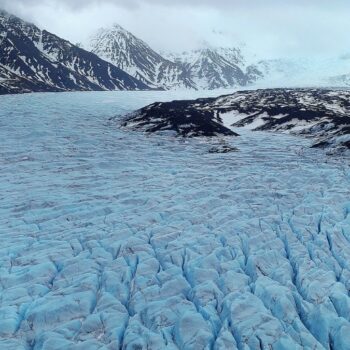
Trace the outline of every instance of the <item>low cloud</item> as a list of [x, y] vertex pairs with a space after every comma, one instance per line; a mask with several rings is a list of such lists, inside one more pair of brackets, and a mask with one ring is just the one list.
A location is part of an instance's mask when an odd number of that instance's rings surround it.
[[271, 0], [150, 0], [40, 0], [0, 0], [0, 7], [74, 42], [80, 41], [85, 42], [98, 27], [105, 27], [117, 22], [125, 27], [157, 49], [181, 51], [200, 46], [204, 42], [214, 45], [235, 46], [244, 43], [260, 57], [313, 56], [339, 55], [350, 51], [346, 45], [350, 28], [348, 17], [350, 10], [350, 2], [343, 0], [332, 2], [328, 0], [295, 0], [291, 1]]
[[309, 7], [313, 7], [315, 10], [324, 8], [329, 9], [348, 7], [348, 0], [338, 0], [335, 2], [331, 2], [328, 0], [295, 0], [291, 1], [271, 0], [200, 0], [178, 0], [174, 1], [170, 0], [40, 0], [39, 4], [37, 0], [0, 0], [0, 6], [5, 7], [14, 7], [23, 5], [30, 6], [64, 6], [74, 10], [78, 10], [96, 5], [101, 6], [108, 4], [126, 8], [136, 8], [149, 5], [150, 6], [160, 6], [168, 8], [181, 6], [182, 7], [203, 7], [227, 10], [228, 9], [249, 9], [253, 11], [266, 8], [279, 8], [281, 9], [290, 7], [301, 6], [305, 8]]

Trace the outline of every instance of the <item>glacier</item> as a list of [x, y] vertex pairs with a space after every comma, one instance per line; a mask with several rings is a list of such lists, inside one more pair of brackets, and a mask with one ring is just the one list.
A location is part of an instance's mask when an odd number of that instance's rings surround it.
[[[217, 91], [195, 92], [85, 92], [0, 96], [0, 204], [1, 236], [0, 259], [0, 348], [17, 350], [62, 349], [271, 349], [275, 350], [310, 349], [350, 349], [350, 178], [349, 159], [340, 155], [329, 156], [321, 149], [309, 148], [311, 140], [289, 135], [261, 131], [239, 130], [240, 137], [184, 139], [167, 134], [152, 135], [118, 128], [115, 118], [154, 102], [219, 95]], [[208, 152], [221, 142], [239, 150], [231, 153]]]

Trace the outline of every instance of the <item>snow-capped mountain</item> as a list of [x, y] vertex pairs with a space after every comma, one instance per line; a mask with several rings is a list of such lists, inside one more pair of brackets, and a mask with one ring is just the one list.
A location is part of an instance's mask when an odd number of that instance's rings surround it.
[[233, 47], [213, 47], [208, 44], [205, 48], [179, 53], [157, 53], [146, 43], [118, 25], [114, 25], [111, 29], [100, 29], [90, 42], [90, 52], [18, 18], [0, 10], [0, 93], [13, 93], [37, 91], [112, 90], [169, 89], [210, 89], [235, 88], [250, 85], [265, 87], [350, 86], [350, 61], [349, 56], [325, 58], [297, 58], [261, 59], [241, 46]]
[[90, 44], [92, 52], [127, 72], [134, 77], [142, 81], [146, 84], [158, 88], [168, 89], [181, 88], [195, 88], [195, 86], [182, 66], [164, 58], [143, 41], [132, 34], [120, 26], [116, 24], [111, 29], [101, 29], [93, 36]]
[[261, 77], [261, 72], [248, 66], [242, 52], [239, 48], [221, 48], [215, 49], [207, 48], [186, 52], [180, 54], [172, 53], [157, 53], [147, 44], [120, 26], [116, 25], [109, 29], [100, 29], [93, 37], [90, 44], [91, 51], [149, 85], [155, 87], [168, 89], [179, 88], [212, 89], [244, 86], [255, 81]]
[[101, 59], [94, 54], [84, 50], [52, 34], [3, 11], [0, 11], [0, 73], [1, 77], [0, 84], [2, 93], [38, 91], [104, 90], [127, 90], [148, 89], [147, 85], [139, 81], [120, 69]]
[[241, 86], [245, 86], [254, 82], [262, 78], [262, 73], [257, 66], [250, 65], [247, 61], [242, 51], [238, 48], [204, 48], [195, 50], [183, 52], [179, 54], [173, 53], [166, 54], [168, 58], [174, 60], [175, 62], [183, 64], [198, 88], [206, 89], [227, 88]]
[[200, 49], [193, 50], [180, 52], [174, 52], [162, 51], [161, 54], [168, 59], [175, 62], [183, 64], [184, 63], [190, 63], [194, 61], [198, 55], [203, 51], [211, 51], [221, 56], [226, 60], [232, 64], [236, 64], [240, 67], [244, 67], [246, 64], [246, 60], [243, 53], [241, 49], [237, 47], [219, 47], [215, 48], [211, 47], [208, 43], [204, 43]]
[[246, 64], [246, 59], [241, 49], [237, 47], [228, 48], [226, 47], [220, 47], [215, 49], [215, 52], [220, 55], [232, 64], [235, 64], [243, 68]]
[[193, 52], [184, 58], [184, 65], [198, 88], [205, 89], [227, 88], [235, 86], [243, 86], [247, 84], [246, 76], [239, 66], [228, 61], [214, 50], [208, 49], [201, 50], [198, 50]]

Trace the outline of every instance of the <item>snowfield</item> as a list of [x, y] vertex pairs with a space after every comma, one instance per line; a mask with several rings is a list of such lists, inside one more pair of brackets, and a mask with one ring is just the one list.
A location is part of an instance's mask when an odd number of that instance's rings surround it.
[[[154, 102], [187, 97], [179, 92], [99, 92], [0, 96], [0, 228], [1, 236], [0, 259], [0, 349], [26, 350], [91, 349], [235, 349], [243, 350], [350, 349], [350, 178], [349, 159], [326, 155], [324, 150], [309, 148], [312, 140], [289, 135], [247, 130], [239, 130], [240, 137], [226, 136], [221, 139], [185, 139], [120, 129], [113, 118]], [[209, 153], [220, 141], [240, 150], [231, 154]]]

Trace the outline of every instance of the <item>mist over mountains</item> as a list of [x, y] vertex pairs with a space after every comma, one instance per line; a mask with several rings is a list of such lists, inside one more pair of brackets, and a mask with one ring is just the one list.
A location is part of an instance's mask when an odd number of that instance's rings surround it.
[[157, 89], [161, 90], [182, 89], [194, 89], [199, 90], [263, 86], [350, 86], [350, 57], [346, 56], [324, 59], [278, 59], [268, 60], [247, 53], [244, 47], [218, 47], [210, 46], [190, 51], [180, 52], [156, 52], [148, 44], [117, 24], [109, 28], [101, 29], [94, 34], [88, 46], [84, 49], [2, 10], [0, 16], [0, 93], [34, 92], [41, 91], [133, 90]]

